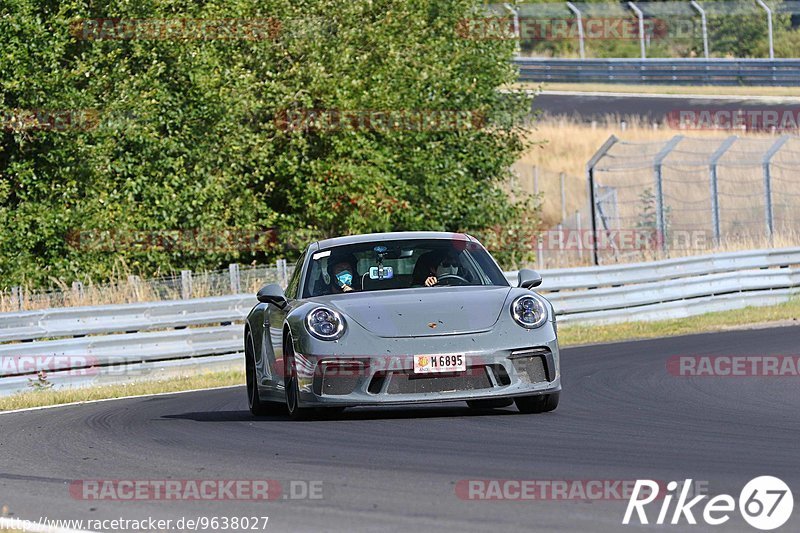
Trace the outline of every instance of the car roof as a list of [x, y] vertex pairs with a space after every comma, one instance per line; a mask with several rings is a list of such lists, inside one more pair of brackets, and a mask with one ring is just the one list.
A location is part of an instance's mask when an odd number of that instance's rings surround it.
[[431, 239], [454, 240], [478, 242], [468, 234], [447, 232], [423, 231], [409, 231], [407, 232], [394, 232], [363, 234], [338, 237], [317, 241], [311, 245], [311, 249], [323, 250], [340, 246], [347, 245], [380, 241], [391, 241], [413, 239]]

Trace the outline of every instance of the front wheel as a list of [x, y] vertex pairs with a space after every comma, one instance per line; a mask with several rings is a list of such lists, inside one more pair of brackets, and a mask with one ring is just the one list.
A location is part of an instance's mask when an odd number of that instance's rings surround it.
[[284, 382], [286, 402], [286, 406], [289, 416], [294, 420], [302, 420], [311, 418], [315, 410], [308, 408], [303, 408], [299, 406], [299, 386], [298, 382], [292, 341], [291, 337], [287, 337], [284, 343]]
[[549, 412], [554, 410], [558, 407], [560, 392], [555, 392], [555, 393], [540, 395], [520, 397], [515, 399], [516, 406], [521, 413], [529, 414]]
[[249, 409], [252, 415], [257, 416], [263, 416], [275, 414], [281, 411], [282, 406], [279, 404], [261, 401], [257, 384], [257, 375], [255, 367], [255, 352], [251, 334], [248, 330], [245, 343], [245, 353], [246, 379]]

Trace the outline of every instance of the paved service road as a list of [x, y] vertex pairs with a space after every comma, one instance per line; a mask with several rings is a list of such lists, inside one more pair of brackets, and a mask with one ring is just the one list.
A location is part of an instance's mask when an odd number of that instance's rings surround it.
[[668, 126], [667, 115], [671, 113], [675, 116], [674, 123], [678, 124], [679, 112], [685, 110], [699, 112], [700, 110], [742, 112], [754, 111], [763, 112], [767, 110], [777, 111], [780, 117], [784, 117], [785, 113], [790, 113], [796, 120], [799, 99], [779, 98], [772, 100], [765, 98], [758, 99], [734, 98], [719, 99], [698, 97], [667, 97], [636, 95], [604, 95], [600, 93], [580, 93], [576, 94], [541, 94], [535, 97], [532, 106], [534, 111], [538, 110], [550, 116], [563, 116], [574, 117], [581, 121], [590, 122], [594, 120], [603, 121], [607, 115], [616, 115], [622, 119], [626, 117], [633, 117], [646, 123], [655, 123]]
[[[0, 415], [0, 505], [19, 518], [147, 518], [270, 516], [267, 531], [608, 531], [638, 531], [646, 528], [620, 525], [627, 501], [468, 501], [456, 496], [459, 479], [628, 480], [647, 478], [665, 481], [692, 478], [706, 484], [709, 492], [737, 495], [748, 480], [759, 475], [776, 475], [800, 491], [800, 382], [797, 377], [675, 377], [666, 370], [670, 355], [729, 355], [800, 354], [800, 327], [788, 327], [710, 334], [567, 349], [563, 351], [563, 397], [558, 411], [543, 415], [520, 415], [513, 408], [475, 413], [462, 404], [380, 409], [353, 409], [336, 420], [293, 422], [281, 417], [252, 419], [246, 409], [244, 387], [91, 404]], [[72, 498], [68, 487], [73, 480], [129, 480], [272, 479], [281, 481], [286, 495], [290, 479], [322, 482], [322, 499], [254, 501], [92, 501]], [[736, 512], [724, 527], [696, 526], [691, 531], [753, 531]], [[800, 520], [797, 509], [784, 530], [799, 530]], [[687, 531], [686, 523], [658, 530]], [[648, 508], [653, 521], [659, 508]]]

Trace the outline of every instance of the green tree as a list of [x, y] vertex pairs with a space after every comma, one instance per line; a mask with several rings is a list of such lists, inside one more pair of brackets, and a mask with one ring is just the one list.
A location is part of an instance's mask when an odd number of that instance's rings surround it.
[[[496, 89], [517, 79], [511, 61], [515, 43], [464, 39], [457, 34], [458, 23], [481, 8], [470, 1], [375, 0], [367, 3], [338, 0], [246, 0], [193, 2], [176, 0], [98, 1], [8, 0], [0, 10], [0, 108], [8, 118], [19, 110], [82, 110], [99, 113], [95, 127], [55, 129], [4, 124], [0, 145], [0, 285], [46, 284], [49, 278], [106, 278], [122, 263], [136, 274], [215, 268], [230, 262], [264, 261], [291, 254], [308, 239], [349, 233], [389, 230], [434, 229], [467, 231], [499, 244], [498, 257], [506, 263], [530, 259], [526, 236], [535, 228], [537, 207], [529, 202], [512, 204], [499, 188], [524, 146], [521, 123], [531, 106], [528, 98], [503, 94]], [[265, 39], [89, 39], [69, 26], [83, 19], [120, 18], [129, 19], [271, 19], [279, 21], [279, 31]], [[487, 118], [484, 126], [451, 130], [294, 130], [281, 128], [280, 118], [286, 111], [308, 109], [463, 112]], [[179, 247], [127, 246], [112, 252], [70, 245], [70, 232], [191, 230], [222, 231], [228, 227], [266, 234], [276, 227], [278, 240], [257, 250], [236, 253]], [[110, 38], [121, 27], [112, 25], [101, 36]], [[492, 228], [503, 227], [502, 240]]]

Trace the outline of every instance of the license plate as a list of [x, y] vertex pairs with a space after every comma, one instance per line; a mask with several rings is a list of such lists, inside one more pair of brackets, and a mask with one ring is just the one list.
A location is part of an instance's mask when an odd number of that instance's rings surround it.
[[442, 354], [438, 355], [419, 355], [414, 357], [414, 374], [436, 373], [457, 372], [466, 371], [466, 362], [464, 354]]

